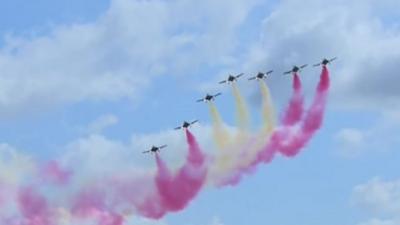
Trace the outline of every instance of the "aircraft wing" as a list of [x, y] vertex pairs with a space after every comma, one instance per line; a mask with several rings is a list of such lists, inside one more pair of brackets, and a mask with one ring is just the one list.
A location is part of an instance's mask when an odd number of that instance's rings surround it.
[[220, 81], [219, 84], [223, 84], [227, 82], [225, 79], [224, 81]]
[[241, 73], [237, 75], [234, 77], [238, 78], [244, 75], [244, 73]]
[[292, 71], [288, 71], [284, 72], [284, 76], [285, 75], [292, 73]]
[[317, 63], [319, 64], [315, 64], [312, 66], [316, 67], [321, 65], [321, 63]]
[[199, 99], [195, 102], [203, 102], [204, 101], [204, 97], [203, 99]]
[[146, 150], [148, 151], [144, 151], [141, 153], [148, 153], [152, 151], [150, 150]]
[[157, 147], [160, 149], [167, 147], [167, 145], [163, 145], [161, 146]]
[[303, 64], [305, 65], [300, 66], [300, 68], [304, 68], [309, 65], [307, 64]]
[[195, 120], [190, 123], [191, 124], [193, 124], [198, 122], [198, 120]]
[[266, 72], [267, 75], [272, 73], [273, 71], [274, 70], [269, 70], [271, 71]]
[[218, 93], [213, 96], [216, 97], [222, 94], [220, 93]]
[[331, 62], [337, 59], [337, 57], [335, 57], [329, 60]]
[[251, 77], [247, 80], [254, 80], [258, 77]]
[[174, 128], [174, 130], [179, 130], [183, 128], [181, 126], [179, 127]]

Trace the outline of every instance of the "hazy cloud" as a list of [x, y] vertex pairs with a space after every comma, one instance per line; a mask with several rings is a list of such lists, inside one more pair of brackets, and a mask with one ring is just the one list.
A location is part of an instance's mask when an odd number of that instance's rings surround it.
[[384, 181], [379, 178], [374, 178], [366, 183], [356, 186], [353, 190], [353, 195], [352, 200], [354, 204], [369, 211], [371, 213], [377, 217], [384, 217], [381, 219], [372, 219], [367, 222], [361, 224], [364, 225], [395, 225], [399, 224], [400, 220], [400, 180]]
[[212, 1], [190, 2], [179, 0], [169, 2], [157, 1], [112, 0], [109, 9], [94, 22], [83, 24], [57, 25], [49, 34], [27, 37], [8, 36], [4, 45], [0, 50], [0, 106], [4, 115], [56, 105], [91, 100], [117, 100], [124, 97], [134, 99], [138, 97], [154, 76], [170, 74], [184, 74], [203, 65], [219, 65], [226, 60], [238, 44], [236, 34], [237, 30], [243, 22], [256, 1]]
[[[331, 66], [333, 87], [331, 95], [335, 98], [336, 106], [351, 108], [366, 107], [381, 111], [382, 107], [397, 105], [400, 92], [396, 84], [400, 82], [398, 74], [398, 63], [400, 59], [400, 27], [394, 9], [399, 7], [399, 1], [353, 1], [335, 0], [331, 1], [313, 0], [306, 3], [301, 1], [293, 0], [279, 2], [270, 15], [266, 16], [260, 36], [260, 41], [249, 48], [248, 55], [243, 59], [242, 70], [249, 71], [265, 70], [271, 68], [276, 70], [275, 77], [271, 77], [273, 84], [273, 90], [279, 92], [284, 83], [286, 87], [288, 80], [283, 78], [279, 74], [293, 65], [306, 63], [311, 64], [318, 62], [322, 57], [330, 57], [336, 56], [340, 58]], [[315, 83], [320, 69], [306, 68], [302, 77], [308, 85]]]

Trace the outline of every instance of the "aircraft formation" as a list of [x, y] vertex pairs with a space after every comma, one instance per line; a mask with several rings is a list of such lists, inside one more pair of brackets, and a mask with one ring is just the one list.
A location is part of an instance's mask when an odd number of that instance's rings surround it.
[[[266, 72], [259, 72], [254, 76], [253, 76], [247, 79], [250, 80], [248, 81], [255, 80], [259, 81], [265, 79], [271, 74], [275, 71], [271, 70], [270, 70]], [[226, 80], [223, 80], [218, 83], [220, 84], [230, 84], [235, 82], [241, 77], [245, 74], [243, 73], [239, 73], [241, 74], [233, 75], [229, 74], [229, 75]], [[301, 72], [304, 68], [308, 66], [308, 64], [304, 64], [300, 66], [294, 65], [291, 70], [285, 71], [282, 75], [295, 74]], [[202, 98], [197, 100], [196, 102], [207, 102], [214, 101], [216, 97], [220, 96], [222, 93], [218, 92], [220, 93], [213, 94], [209, 94], [207, 93], [205, 97]], [[192, 125], [198, 122], [198, 120], [195, 120], [191, 122], [184, 121], [182, 125], [178, 127], [174, 128], [174, 130], [183, 130], [188, 129]], [[338, 58], [334, 57], [329, 59], [326, 58], [322, 59], [319, 63], [313, 64], [313, 67], [321, 66], [321, 65], [325, 66], [331, 63]], [[144, 153], [150, 153], [157, 154], [162, 149], [166, 147], [167, 147], [167, 145], [164, 145], [160, 146], [152, 146], [149, 150], [145, 151], [142, 152]]]
[[[327, 65], [337, 58], [322, 60], [312, 66], [322, 66], [314, 97], [309, 107], [304, 107], [302, 87], [298, 72], [304, 69], [307, 65], [294, 66], [283, 74], [292, 73], [292, 95], [280, 118], [276, 118], [273, 100], [265, 79], [270, 77], [272, 70], [255, 73], [247, 77], [243, 73], [228, 75], [226, 79], [215, 83], [230, 84], [237, 115], [237, 131], [235, 135], [231, 135], [224, 125], [223, 117], [219, 114], [218, 109], [213, 103], [221, 93], [208, 94], [195, 102], [206, 102], [209, 107], [212, 120], [212, 136], [216, 145], [215, 154], [207, 154], [197, 140], [197, 136], [191, 133], [190, 128], [196, 124], [199, 120], [187, 120], [172, 128], [184, 132], [187, 154], [180, 166], [171, 168], [161, 157], [162, 152], [170, 147], [170, 143], [155, 143], [148, 148], [142, 149], [143, 157], [150, 155], [154, 157], [156, 171], [134, 171], [130, 160], [118, 157], [107, 163], [127, 163], [128, 171], [123, 170], [123, 164], [105, 171], [102, 164], [95, 165], [101, 169], [89, 167], [90, 172], [80, 172], [84, 167], [76, 166], [75, 160], [68, 160], [71, 164], [54, 160], [42, 165], [32, 164], [31, 169], [24, 170], [19, 183], [0, 182], [0, 190], [7, 190], [6, 195], [0, 192], [0, 207], [9, 204], [16, 206], [13, 210], [2, 210], [0, 217], [0, 224], [75, 224], [81, 221], [85, 223], [123, 225], [132, 215], [150, 219], [160, 219], [169, 213], [178, 212], [186, 208], [190, 203], [207, 184], [218, 188], [237, 185], [249, 172], [253, 171], [260, 165], [271, 163], [275, 156], [294, 157], [307, 145], [317, 131], [321, 128], [330, 87], [330, 77]], [[236, 83], [241, 79], [246, 80], [254, 85], [258, 84], [262, 101], [259, 131], [250, 131], [250, 113], [248, 113], [246, 101], [242, 96]], [[92, 160], [103, 159], [103, 153], [100, 158], [93, 158]]]

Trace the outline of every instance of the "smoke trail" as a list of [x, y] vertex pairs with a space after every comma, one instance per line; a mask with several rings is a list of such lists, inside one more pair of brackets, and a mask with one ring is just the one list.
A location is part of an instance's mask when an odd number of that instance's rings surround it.
[[156, 176], [156, 183], [161, 199], [161, 204], [169, 210], [167, 211], [178, 211], [184, 208], [188, 204], [190, 200], [194, 198], [204, 183], [207, 169], [204, 167], [205, 157], [199, 147], [195, 138], [189, 130], [186, 131], [187, 142], [189, 146], [189, 152], [186, 163], [182, 168], [178, 170], [177, 174], [173, 176], [164, 163], [158, 155], [156, 157], [158, 172]]
[[291, 126], [295, 124], [300, 121], [303, 115], [304, 110], [303, 106], [304, 102], [304, 99], [302, 93], [302, 85], [298, 73], [294, 73], [293, 78], [293, 93], [288, 106], [282, 119], [282, 124], [285, 126]]
[[214, 105], [210, 105], [210, 110], [214, 124], [214, 137], [218, 147], [221, 149], [229, 149], [229, 151], [218, 151], [214, 157], [212, 166], [210, 167], [210, 171], [208, 179], [213, 185], [221, 186], [221, 184], [226, 182], [223, 180], [229, 179], [232, 170], [234, 170], [239, 161], [243, 161], [243, 158], [239, 158], [242, 148], [240, 148], [243, 144], [247, 142], [249, 138], [249, 117], [247, 105], [242, 96], [238, 87], [236, 83], [232, 83], [232, 92], [234, 97], [236, 110], [237, 128], [238, 126], [237, 134], [233, 141], [230, 137], [229, 134], [223, 126], [223, 122], [220, 118], [219, 114]]
[[239, 131], [244, 131], [248, 130], [249, 126], [249, 115], [247, 106], [244, 100], [236, 83], [232, 83], [232, 90], [236, 105], [236, 116], [238, 127], [241, 130]]
[[52, 225], [53, 223], [51, 219], [52, 215], [46, 199], [35, 190], [31, 186], [26, 188], [22, 188], [19, 192], [18, 197], [18, 205], [21, 213], [23, 217], [22, 224], [33, 225]]
[[69, 181], [72, 174], [72, 172], [68, 170], [61, 168], [57, 161], [51, 161], [45, 165], [42, 169], [40, 174], [45, 181], [51, 183], [58, 185], [66, 185]]
[[212, 118], [213, 126], [214, 138], [216, 143], [220, 150], [224, 148], [229, 144], [230, 140], [230, 136], [228, 132], [224, 126], [224, 124], [220, 115], [214, 103], [210, 101], [209, 104], [210, 113]]
[[279, 151], [284, 155], [289, 157], [293, 157], [298, 154], [301, 149], [305, 146], [312, 137], [317, 130], [321, 127], [323, 119], [325, 109], [327, 94], [329, 89], [330, 83], [329, 76], [329, 72], [326, 66], [323, 66], [321, 74], [320, 79], [313, 102], [305, 117], [305, 118], [299, 131], [297, 132], [279, 147]]
[[[271, 135], [266, 145], [258, 153], [250, 165], [239, 167], [239, 169], [233, 173], [231, 179], [227, 181], [227, 184], [236, 185], [241, 179], [244, 174], [253, 171], [259, 163], [270, 163], [274, 158], [278, 151], [287, 156], [292, 157], [298, 154], [299, 152], [311, 138], [313, 135], [321, 126], [326, 103], [326, 99], [329, 88], [329, 73], [326, 67], [324, 66], [321, 74], [319, 83], [317, 87], [317, 92], [313, 102], [305, 117], [299, 130], [293, 135], [291, 135], [291, 126], [283, 126], [275, 129]], [[293, 109], [289, 110], [293, 112], [294, 118], [300, 119], [303, 110], [302, 107], [293, 107], [297, 104], [292, 104]], [[296, 80], [294, 87], [298, 90], [299, 84]], [[293, 110], [296, 108], [302, 110]], [[289, 120], [293, 122], [296, 120]]]
[[189, 149], [185, 164], [175, 173], [169, 170], [164, 161], [160, 158], [158, 154], [156, 155], [157, 171], [155, 178], [156, 192], [148, 196], [143, 203], [138, 206], [139, 212], [143, 215], [150, 218], [157, 219], [163, 217], [166, 213], [179, 211], [186, 207], [191, 200], [195, 197], [205, 183], [207, 172], [205, 155], [202, 152], [193, 134], [188, 130], [186, 130], [186, 138]]
[[[176, 171], [171, 171], [160, 157], [156, 154], [157, 172], [143, 178], [125, 171], [109, 174], [94, 180], [96, 184], [72, 186], [74, 181], [71, 172], [61, 167], [55, 161], [43, 166], [33, 166], [23, 173], [29, 174], [28, 179], [22, 179], [17, 176], [10, 176], [8, 171], [0, 173], [0, 207], [5, 208], [9, 202], [6, 190], [8, 184], [17, 197], [12, 198], [16, 203], [18, 212], [5, 212], [13, 215], [6, 217], [0, 216], [0, 223], [12, 225], [54, 225], [59, 224], [61, 220], [74, 221], [88, 220], [100, 225], [122, 225], [124, 221], [124, 211], [128, 214], [137, 213], [143, 216], [157, 219], [163, 217], [166, 213], [179, 211], [186, 207], [202, 188], [209, 170], [214, 169], [221, 173], [220, 185], [233, 185], [239, 182], [242, 175], [253, 171], [259, 163], [267, 163], [272, 161], [277, 151], [288, 157], [296, 156], [321, 126], [323, 118], [329, 86], [329, 73], [325, 65], [322, 69], [321, 76], [313, 102], [303, 118], [303, 111], [300, 79], [294, 75], [294, 96], [300, 96], [301, 101], [291, 101], [286, 112], [288, 120], [283, 121], [283, 127], [274, 128], [274, 113], [268, 87], [264, 82], [260, 82], [263, 99], [263, 125], [265, 129], [243, 142], [236, 141], [228, 146], [229, 135], [214, 104], [210, 102], [210, 111], [213, 119], [215, 135], [220, 142], [220, 147], [228, 147], [229, 151], [220, 151], [222, 157], [215, 161], [211, 167], [207, 167], [205, 157], [192, 133], [186, 129], [186, 138], [189, 150], [184, 165]], [[24, 183], [44, 184], [39, 191], [31, 186], [27, 188], [20, 188]], [[297, 127], [294, 133], [293, 125], [302, 120]], [[61, 189], [64, 185], [68, 185], [69, 189]], [[245, 102], [242, 98], [241, 103], [245, 109]], [[61, 197], [51, 198], [60, 193]], [[234, 93], [241, 95], [238, 89]], [[15, 164], [18, 169], [21, 164]], [[238, 116], [240, 111], [238, 106]]]
[[259, 83], [263, 100], [262, 105], [263, 128], [261, 132], [250, 137], [240, 139], [236, 139], [235, 144], [229, 145], [229, 151], [224, 151], [218, 154], [211, 169], [210, 173], [212, 177], [210, 179], [212, 183], [219, 187], [230, 185], [236, 185], [241, 179], [241, 175], [244, 171], [248, 173], [253, 172], [252, 164], [262, 147], [266, 145], [268, 138], [275, 126], [275, 117], [274, 110], [269, 89], [264, 81], [260, 80]]
[[[216, 183], [218, 187], [229, 186], [227, 185], [233, 186], [237, 185], [242, 180], [243, 175], [252, 173], [256, 170], [256, 166], [261, 163], [267, 163], [271, 162], [274, 157], [277, 150], [285, 136], [284, 133], [277, 130], [275, 130], [266, 142], [265, 137], [266, 136], [260, 135], [252, 139], [248, 144], [243, 147], [244, 150], [249, 150], [249, 152], [245, 151], [239, 155], [238, 159], [245, 159], [241, 161], [240, 160], [228, 171], [226, 171], [225, 176], [221, 176]], [[251, 151], [255, 149], [257, 151]]]
[[264, 128], [267, 134], [271, 133], [275, 126], [275, 111], [274, 111], [272, 102], [269, 88], [263, 80], [260, 80], [259, 83], [262, 96], [262, 113]]
[[[260, 89], [263, 101], [262, 104], [263, 129], [261, 133], [255, 135], [252, 139], [248, 140], [245, 144], [241, 146], [241, 151], [238, 157], [238, 161], [237, 165], [236, 170], [243, 170], [247, 172], [254, 171], [251, 167], [253, 162], [262, 149], [262, 147], [266, 145], [270, 136], [273, 131], [275, 127], [275, 115], [270, 93], [269, 88], [263, 80], [259, 80]], [[235, 184], [241, 179], [237, 176], [233, 176], [237, 178], [235, 178], [233, 184]]]
[[97, 221], [99, 225], [121, 225], [124, 223], [124, 219], [122, 215], [115, 213], [108, 209], [105, 198], [106, 194], [96, 190], [92, 189], [84, 190], [79, 194], [76, 202], [71, 211], [74, 217], [81, 219], [93, 219]]
[[[155, 176], [146, 176], [144, 180], [140, 177], [135, 176], [131, 177], [120, 174], [115, 174], [117, 178], [104, 177], [99, 180], [91, 182], [89, 186], [79, 186], [74, 190], [66, 190], [68, 193], [62, 193], [63, 197], [59, 198], [52, 198], [52, 208], [46, 200], [52, 195], [41, 195], [35, 188], [29, 188], [21, 189], [18, 195], [18, 206], [22, 216], [17, 216], [6, 217], [0, 216], [0, 223], [15, 225], [40, 225], [73, 224], [77, 223], [105, 225], [120, 225], [124, 224], [124, 212], [131, 211], [129, 214], [135, 211], [143, 216], [156, 219], [163, 217], [166, 213], [182, 210], [195, 197], [202, 187], [205, 182], [207, 172], [206, 159], [199, 146], [196, 139], [190, 131], [186, 129], [186, 137], [189, 152], [184, 165], [176, 172], [170, 171], [163, 161], [157, 155], [156, 158], [158, 171]], [[60, 202], [64, 208], [53, 208]], [[59, 185], [54, 186], [48, 186], [59, 189]], [[147, 182], [152, 179], [154, 182]], [[43, 171], [38, 171], [40, 175]]]

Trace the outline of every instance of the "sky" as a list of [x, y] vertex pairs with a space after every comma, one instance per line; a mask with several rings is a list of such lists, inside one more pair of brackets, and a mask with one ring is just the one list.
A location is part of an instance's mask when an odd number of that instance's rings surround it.
[[[20, 174], [29, 173], [31, 161], [45, 162], [54, 159], [70, 166], [83, 177], [115, 171], [136, 173], [155, 170], [156, 164], [153, 158], [140, 153], [148, 147], [168, 142], [169, 148], [160, 154], [170, 166], [177, 167], [185, 160], [182, 133], [171, 130], [185, 120], [200, 119], [200, 124], [193, 126], [193, 133], [197, 135], [201, 146], [210, 153], [212, 148], [208, 135], [211, 120], [206, 105], [194, 103], [205, 94], [219, 91], [223, 93], [215, 102], [225, 122], [231, 126], [235, 123], [233, 98], [228, 87], [217, 84], [229, 74], [243, 72], [247, 76], [271, 69], [275, 71], [267, 81], [279, 117], [291, 94], [291, 78], [279, 75], [295, 64], [313, 64], [325, 57], [339, 57], [329, 67], [331, 75], [331, 87], [323, 127], [296, 158], [277, 157], [272, 163], [260, 166], [234, 187], [217, 188], [207, 185], [183, 211], [171, 213], [159, 220], [151, 220], [135, 215], [125, 224], [134, 225], [236, 225], [250, 224], [311, 225], [400, 225], [399, 129], [400, 117], [398, 63], [400, 59], [400, 2], [395, 0], [330, 0], [287, 1], [269, 0], [206, 1], [174, 0], [170, 1], [118, 0], [57, 1], [41, 0], [30, 2], [19, 0], [0, 0], [0, 169], [0, 178], [5, 179], [15, 173], [14, 183], [23, 182]], [[253, 128], [260, 124], [258, 117], [260, 102], [259, 90], [243, 79], [237, 83], [251, 109]], [[307, 105], [311, 102], [319, 71], [309, 66], [301, 73]], [[21, 159], [24, 163], [13, 163], [12, 158]]]

